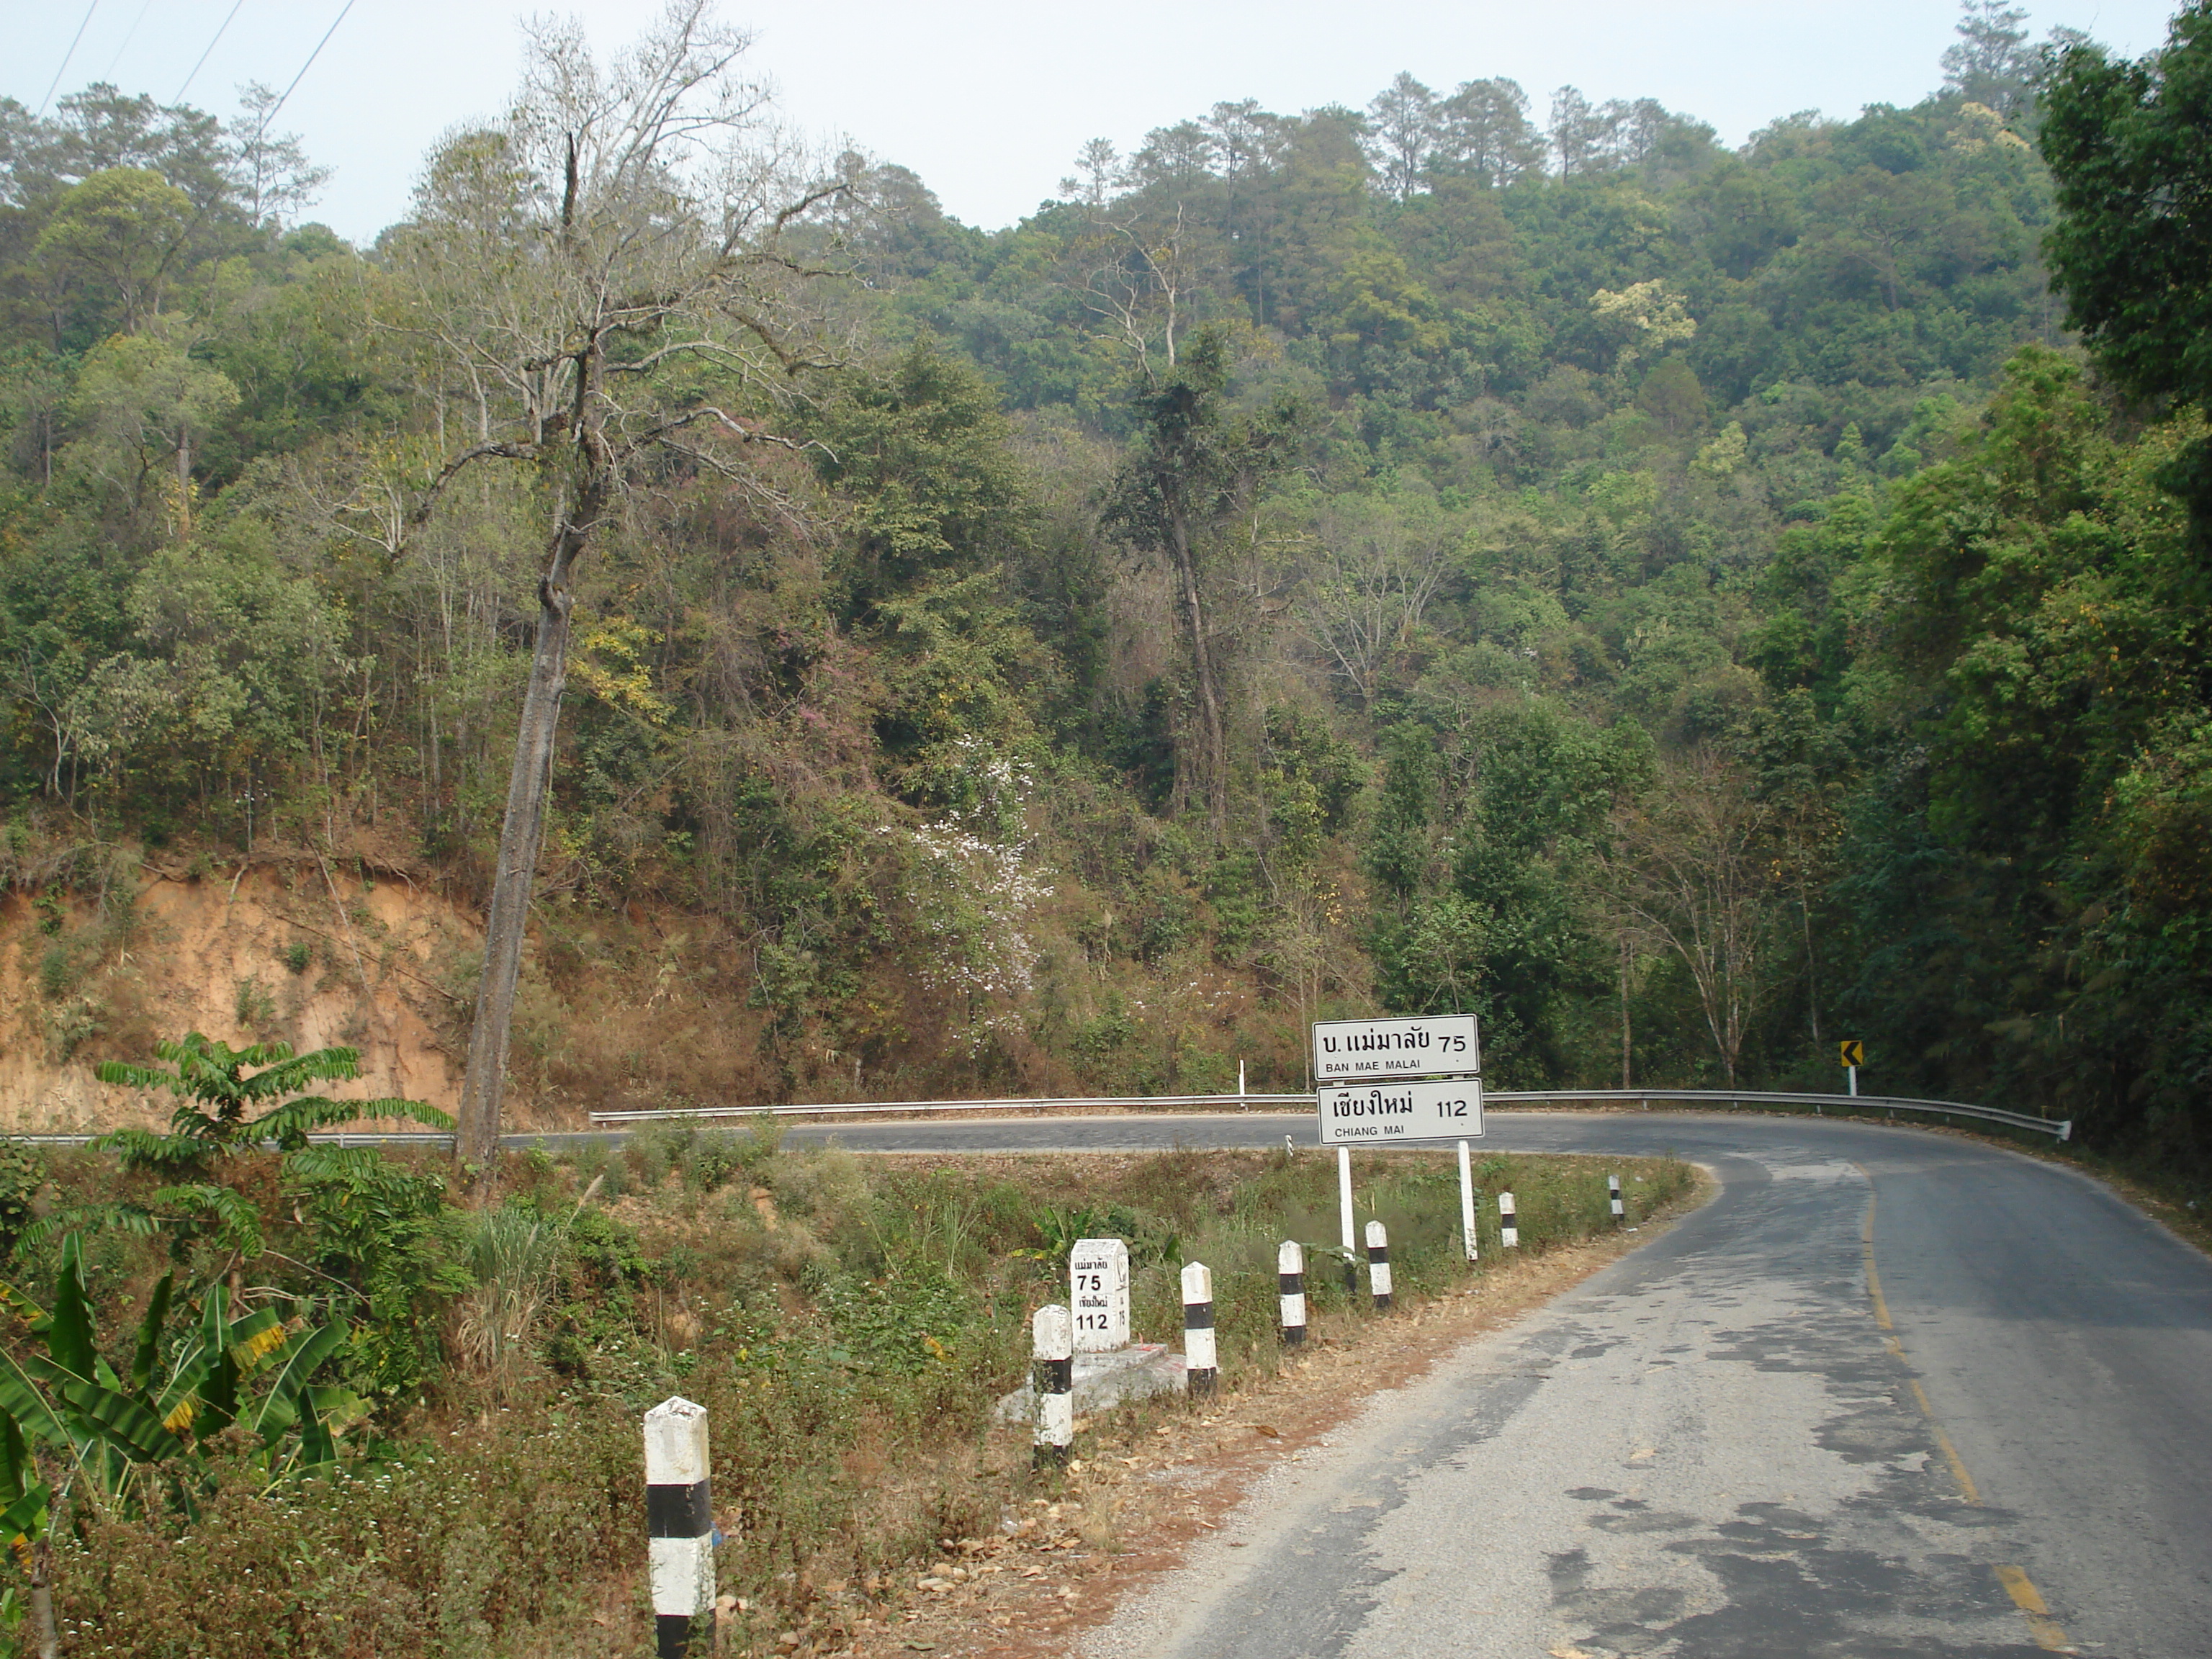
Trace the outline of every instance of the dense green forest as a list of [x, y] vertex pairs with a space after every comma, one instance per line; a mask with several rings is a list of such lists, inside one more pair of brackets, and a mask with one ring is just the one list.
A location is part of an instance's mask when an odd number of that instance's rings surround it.
[[[489, 901], [531, 653], [558, 608], [567, 672], [509, 1063], [515, 1089], [568, 1101], [1188, 1089], [1299, 1085], [1302, 1024], [1329, 1012], [1474, 1010], [1498, 1084], [1836, 1086], [1835, 1040], [1868, 1044], [1867, 1087], [2070, 1115], [2096, 1142], [2203, 1160], [2212, 1038], [2212, 735], [2201, 629], [2204, 548], [2185, 488], [2205, 428], [2191, 384], [2130, 374], [2045, 266], [2061, 216], [2044, 86], [2072, 37], [2039, 44], [2016, 9], [1972, 3], [1924, 101], [1783, 116], [1733, 150], [1691, 115], [1477, 79], [1442, 91], [1405, 74], [1362, 109], [1218, 105], [1123, 155], [1094, 143], [1036, 215], [998, 234], [956, 223], [908, 169], [857, 155], [824, 168], [768, 155], [688, 203], [722, 263], [687, 289], [671, 174], [562, 174], [526, 89], [511, 124], [457, 134], [426, 161], [412, 215], [362, 248], [303, 218], [316, 170], [268, 130], [94, 85], [42, 117], [0, 103], [0, 874], [29, 900], [110, 886], [118, 849], [203, 871], [287, 855], [405, 872], [474, 909]], [[586, 306], [560, 259], [601, 234], [631, 263]], [[711, 1017], [676, 1041], [652, 1022], [672, 989]], [[578, 208], [630, 187], [618, 238]], [[611, 1004], [637, 1018], [594, 1048]], [[558, 594], [538, 584], [568, 535]]]

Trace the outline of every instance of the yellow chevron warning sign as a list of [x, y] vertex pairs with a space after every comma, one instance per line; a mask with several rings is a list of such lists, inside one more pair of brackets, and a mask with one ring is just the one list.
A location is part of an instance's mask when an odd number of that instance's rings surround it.
[[1863, 1064], [1863, 1047], [1862, 1040], [1844, 1040], [1839, 1042], [1839, 1064], [1847, 1068], [1855, 1068]]

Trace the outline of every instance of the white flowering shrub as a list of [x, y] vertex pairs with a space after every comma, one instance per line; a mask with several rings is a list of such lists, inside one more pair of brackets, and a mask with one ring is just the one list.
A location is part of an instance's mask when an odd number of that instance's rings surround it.
[[1034, 939], [1036, 908], [1054, 890], [1028, 831], [1027, 805], [1036, 786], [1029, 768], [970, 737], [944, 746], [932, 760], [940, 798], [951, 802], [937, 821], [908, 828], [885, 825], [878, 833], [902, 838], [905, 854], [905, 898], [920, 932], [924, 957], [918, 969], [926, 986], [956, 1000], [967, 1024], [966, 1045], [972, 1057], [995, 1037], [1011, 1033], [1018, 1020], [1009, 1004], [1030, 990], [1039, 952]]

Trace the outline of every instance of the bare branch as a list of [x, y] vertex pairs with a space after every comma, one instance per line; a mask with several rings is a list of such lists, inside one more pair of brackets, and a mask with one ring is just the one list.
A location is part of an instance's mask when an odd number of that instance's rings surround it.
[[477, 445], [455, 456], [443, 465], [409, 512], [407, 522], [411, 528], [427, 522], [441, 494], [453, 477], [476, 461], [489, 459], [533, 460], [539, 459], [541, 446], [534, 443], [495, 442]]

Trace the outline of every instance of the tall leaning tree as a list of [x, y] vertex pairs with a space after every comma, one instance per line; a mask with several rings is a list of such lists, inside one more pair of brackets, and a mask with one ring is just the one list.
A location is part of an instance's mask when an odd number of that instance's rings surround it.
[[1204, 801], [1212, 836], [1223, 835], [1230, 808], [1228, 643], [1216, 612], [1214, 571], [1226, 561], [1267, 483], [1289, 464], [1306, 413], [1287, 394], [1258, 412], [1237, 410], [1230, 396], [1234, 343], [1227, 330], [1211, 325], [1199, 330], [1164, 374], [1143, 363], [1134, 448], [1106, 495], [1104, 523], [1134, 550], [1164, 562], [1175, 591], [1175, 605], [1188, 657], [1197, 730], [1176, 734], [1176, 793], [1179, 805], [1195, 794]]
[[808, 277], [822, 274], [786, 245], [792, 223], [838, 187], [803, 181], [775, 145], [763, 91], [738, 71], [750, 37], [714, 21], [708, 0], [673, 0], [635, 46], [602, 64], [572, 24], [531, 23], [524, 87], [504, 121], [452, 137], [431, 157], [410, 222], [386, 242], [403, 307], [398, 325], [416, 343], [470, 429], [427, 482], [412, 522], [427, 522], [456, 479], [479, 465], [503, 463], [531, 468], [547, 520], [532, 657], [520, 717], [458, 1121], [456, 1163], [487, 1172], [497, 1144], [514, 1002], [550, 785], [578, 563], [612, 524], [627, 491], [653, 471], [712, 471], [746, 486], [745, 445], [785, 441], [755, 414], [782, 406], [805, 372], [836, 355], [804, 305]]

